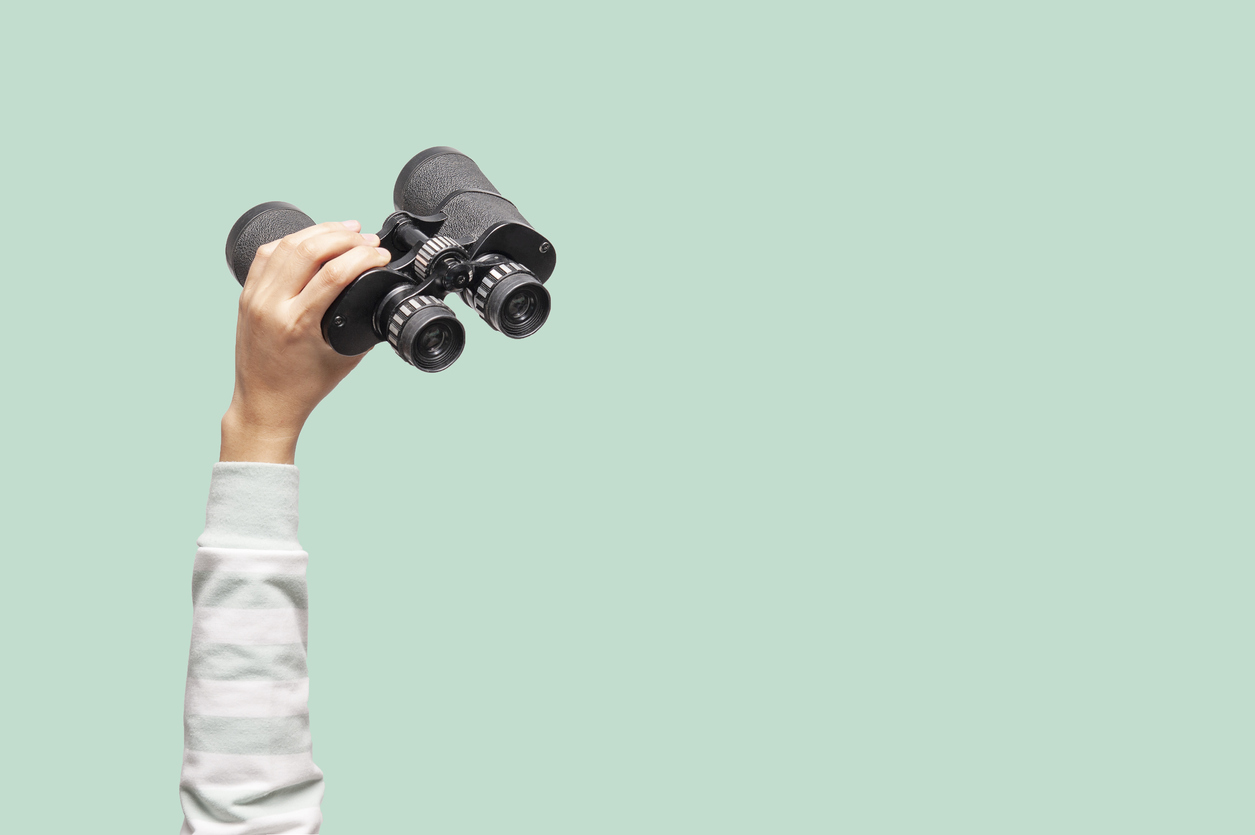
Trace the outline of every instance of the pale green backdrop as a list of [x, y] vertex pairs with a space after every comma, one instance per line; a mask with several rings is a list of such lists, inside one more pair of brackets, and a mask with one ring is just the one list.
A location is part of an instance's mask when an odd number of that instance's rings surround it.
[[558, 248], [551, 322], [533, 339], [511, 342], [465, 313], [469, 347], [453, 370], [424, 376], [381, 347], [315, 412], [300, 443], [302, 542], [310, 553], [312, 710], [316, 760], [327, 774], [325, 833], [712, 833], [1241, 833], [1255, 831], [1252, 642], [1252, 416], [1253, 24], [1250, 3], [662, 3], [32, 5], [4, 13], [4, 286], [3, 673], [0, 778], [5, 833], [176, 833], [192, 560], [231, 382], [237, 296], [221, 250], [231, 222], [258, 201], [290, 200], [319, 220], [383, 221], [399, 167], [421, 148], [446, 143], [467, 152]]

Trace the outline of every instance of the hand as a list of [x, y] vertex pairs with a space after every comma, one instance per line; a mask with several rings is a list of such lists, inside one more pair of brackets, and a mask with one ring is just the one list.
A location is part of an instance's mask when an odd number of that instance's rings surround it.
[[221, 461], [264, 461], [293, 464], [298, 435], [312, 410], [366, 355], [341, 356], [323, 340], [320, 325], [322, 316], [344, 287], [368, 269], [385, 266], [391, 258], [374, 234], [361, 234], [357, 220], [318, 224], [259, 247], [240, 297], [237, 327], [235, 391], [222, 423]]

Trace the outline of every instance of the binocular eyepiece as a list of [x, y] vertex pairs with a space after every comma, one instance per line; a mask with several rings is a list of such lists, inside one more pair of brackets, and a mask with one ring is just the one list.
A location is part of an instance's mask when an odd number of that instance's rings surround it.
[[[465, 329], [442, 299], [453, 292], [495, 330], [515, 339], [533, 335], [547, 320], [552, 302], [544, 285], [553, 271], [557, 256], [551, 243], [528, 223], [509, 200], [505, 199], [470, 158], [450, 147], [434, 147], [417, 154], [402, 168], [392, 192], [395, 212], [387, 217], [377, 236], [393, 258], [386, 267], [365, 271], [344, 289], [326, 311], [321, 323], [323, 337], [338, 353], [355, 356], [386, 339], [403, 360], [422, 371], [435, 372], [449, 367], [461, 354], [465, 344]], [[267, 202], [249, 209], [232, 226], [226, 242], [226, 262], [242, 287], [260, 246], [316, 224], [311, 218], [289, 203]]]

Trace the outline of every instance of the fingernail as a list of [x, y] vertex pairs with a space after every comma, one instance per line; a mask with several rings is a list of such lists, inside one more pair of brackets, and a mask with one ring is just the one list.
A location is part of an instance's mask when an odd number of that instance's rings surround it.
[[379, 253], [387, 257], [391, 260], [391, 254], [389, 250], [381, 247], [377, 249]]
[[372, 233], [369, 234], [365, 233], [361, 235], [365, 241], [370, 244], [377, 245], [381, 242], [378, 236]]
[[348, 220], [346, 221], [342, 221], [343, 225], [351, 229], [360, 229], [360, 223], [356, 220]]

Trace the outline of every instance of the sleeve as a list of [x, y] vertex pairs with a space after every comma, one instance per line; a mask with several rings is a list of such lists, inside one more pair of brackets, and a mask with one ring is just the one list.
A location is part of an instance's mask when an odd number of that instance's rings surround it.
[[246, 462], [219, 462], [213, 466], [204, 533], [198, 538], [192, 578], [193, 616], [184, 711], [184, 755], [179, 788], [184, 820], [180, 835], [271, 835], [320, 832], [324, 775], [313, 762], [308, 710], [306, 553], [297, 542], [299, 469], [294, 465]]

